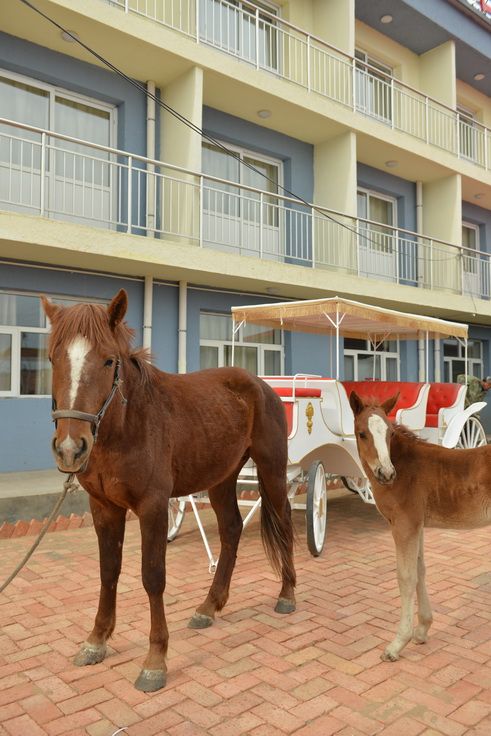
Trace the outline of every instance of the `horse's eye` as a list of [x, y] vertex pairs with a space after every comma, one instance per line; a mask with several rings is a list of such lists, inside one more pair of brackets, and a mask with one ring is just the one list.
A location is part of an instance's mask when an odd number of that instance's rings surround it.
[[110, 367], [114, 364], [114, 360], [111, 358], [110, 358], [106, 360], [104, 365], [108, 367]]
[[365, 438], [366, 440], [367, 436], [365, 432], [360, 432], [359, 434], [359, 438], [364, 440]]

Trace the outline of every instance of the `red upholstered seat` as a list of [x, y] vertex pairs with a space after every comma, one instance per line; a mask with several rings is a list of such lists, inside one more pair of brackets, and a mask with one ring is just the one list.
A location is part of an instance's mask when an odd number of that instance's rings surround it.
[[295, 387], [295, 389], [291, 386], [285, 386], [279, 387], [277, 386], [272, 389], [281, 397], [292, 397], [294, 396], [300, 398], [306, 398], [321, 397], [321, 390], [316, 388], [311, 388]]
[[446, 383], [431, 383], [428, 398], [426, 420], [425, 427], [439, 427], [438, 415], [441, 408], [447, 408], [453, 406], [457, 400], [461, 386], [460, 384]]
[[293, 414], [294, 402], [283, 402], [287, 423], [287, 436], [290, 437], [292, 431], [293, 423]]
[[344, 381], [343, 384], [348, 395], [354, 390], [363, 399], [368, 400], [372, 399], [380, 403], [393, 396], [399, 391], [399, 398], [393, 410], [390, 412], [389, 417], [394, 419], [398, 410], [410, 408], [417, 403], [421, 390], [425, 383], [409, 382], [365, 381]]

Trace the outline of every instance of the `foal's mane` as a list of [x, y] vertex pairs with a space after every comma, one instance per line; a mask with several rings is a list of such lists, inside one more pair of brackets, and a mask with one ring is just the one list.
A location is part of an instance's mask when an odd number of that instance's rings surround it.
[[109, 326], [107, 309], [104, 305], [98, 304], [82, 303], [69, 307], [60, 308], [53, 320], [49, 342], [49, 352], [50, 358], [56, 348], [63, 344], [67, 344], [79, 335], [83, 335], [92, 345], [98, 345], [107, 350], [113, 349], [116, 343], [118, 352], [122, 359], [128, 358], [137, 366], [145, 383], [149, 382], [153, 374], [154, 369], [151, 363], [151, 356], [148, 350], [144, 348], [133, 349], [132, 344], [135, 331], [127, 326], [126, 322], [119, 322], [112, 331]]

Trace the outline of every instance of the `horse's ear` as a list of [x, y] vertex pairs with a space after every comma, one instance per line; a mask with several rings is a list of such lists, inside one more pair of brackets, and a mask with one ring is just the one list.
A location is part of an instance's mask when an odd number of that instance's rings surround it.
[[55, 304], [46, 297], [47, 296], [41, 295], [41, 303], [44, 311], [50, 322], [53, 322], [55, 315], [61, 310], [61, 306]]
[[109, 318], [109, 323], [111, 330], [114, 330], [118, 324], [122, 321], [126, 313], [128, 304], [128, 298], [127, 293], [123, 288], [119, 291], [112, 300], [107, 309]]
[[401, 392], [397, 392], [395, 395], [385, 401], [381, 404], [381, 407], [387, 416], [388, 416], [396, 404], [399, 398]]
[[360, 414], [364, 407], [364, 405], [361, 399], [355, 391], [351, 391], [349, 399], [350, 405], [356, 418], [357, 414]]

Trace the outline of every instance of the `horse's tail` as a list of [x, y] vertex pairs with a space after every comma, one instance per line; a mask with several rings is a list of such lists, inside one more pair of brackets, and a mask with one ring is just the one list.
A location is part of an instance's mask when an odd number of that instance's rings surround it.
[[290, 502], [286, 496], [282, 517], [278, 512], [267, 493], [264, 492], [264, 486], [259, 478], [259, 489], [261, 497], [261, 537], [266, 554], [274, 570], [284, 581], [288, 581], [294, 587], [296, 583], [296, 575], [293, 560], [292, 550], [294, 539], [294, 532], [292, 524]]

